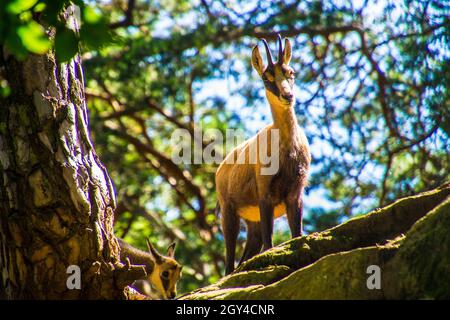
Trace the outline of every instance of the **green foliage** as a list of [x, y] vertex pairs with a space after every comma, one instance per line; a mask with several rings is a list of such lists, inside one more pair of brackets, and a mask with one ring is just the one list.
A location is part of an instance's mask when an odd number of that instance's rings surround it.
[[54, 41], [56, 57], [59, 61], [69, 61], [74, 55], [78, 50], [78, 38], [76, 34], [72, 29], [65, 28], [57, 31]]
[[[78, 51], [79, 42], [87, 48], [92, 49], [97, 49], [105, 45], [112, 39], [105, 19], [92, 7], [79, 0], [0, 0], [0, 45], [5, 45], [18, 59], [24, 59], [28, 53], [43, 54], [47, 52], [54, 46], [59, 63], [68, 62]], [[75, 30], [60, 19], [63, 9], [68, 7], [71, 3], [78, 6], [80, 14], [81, 26], [79, 30]], [[44, 29], [49, 26], [55, 29], [54, 37]]]

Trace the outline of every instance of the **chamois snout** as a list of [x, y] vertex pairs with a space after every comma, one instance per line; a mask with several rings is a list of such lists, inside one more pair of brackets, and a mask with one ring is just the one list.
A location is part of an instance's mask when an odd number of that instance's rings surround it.
[[280, 98], [289, 102], [291, 102], [294, 100], [293, 89], [287, 80], [283, 80], [280, 85]]
[[176, 295], [176, 292], [174, 291], [168, 293], [168, 298], [170, 299], [174, 299]]
[[282, 97], [283, 99], [289, 101], [287, 102], [292, 102], [294, 97], [292, 93], [286, 93], [288, 94], [283, 94]]

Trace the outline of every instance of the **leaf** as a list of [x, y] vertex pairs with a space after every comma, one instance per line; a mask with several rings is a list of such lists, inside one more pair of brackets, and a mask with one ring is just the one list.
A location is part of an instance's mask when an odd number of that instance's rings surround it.
[[78, 44], [79, 40], [77, 36], [74, 31], [64, 27], [65, 28], [58, 28], [55, 37], [55, 49], [56, 57], [59, 63], [68, 62], [78, 51]]
[[99, 12], [94, 9], [94, 8], [90, 6], [86, 6], [83, 11], [84, 22], [86, 23], [93, 24], [99, 23], [102, 18], [102, 17]]
[[38, 54], [42, 54], [46, 52], [50, 49], [51, 45], [50, 41], [45, 33], [44, 29], [41, 25], [34, 21], [31, 21], [26, 24], [18, 27], [17, 31], [17, 35], [18, 35], [24, 47], [29, 51]]
[[80, 31], [80, 35], [83, 43], [87, 49], [95, 49], [100, 48], [104, 46], [112, 41], [111, 35], [107, 26], [103, 23], [94, 24], [90, 24], [84, 23]]
[[80, 29], [80, 36], [81, 42], [85, 48], [90, 49], [97, 49], [102, 47], [112, 42], [112, 38], [106, 19], [100, 15], [98, 11], [97, 11], [92, 7], [87, 6], [83, 10], [83, 22]]
[[49, 25], [56, 26], [59, 24], [58, 19], [58, 15], [63, 9], [66, 4], [69, 4], [69, 1], [65, 0], [57, 0], [59, 1], [51, 0], [40, 0], [46, 5], [44, 13], [42, 16], [43, 21], [47, 22]]
[[0, 96], [5, 97], [9, 96], [11, 92], [11, 89], [8, 82], [4, 79], [3, 79], [1, 80], [0, 81]]
[[36, 12], [43, 12], [46, 8], [46, 4], [44, 3], [39, 3], [34, 7], [33, 11]]
[[11, 14], [18, 14], [24, 11], [28, 10], [35, 5], [38, 1], [39, 0], [13, 0], [13, 1], [9, 3], [6, 7], [6, 11], [10, 13]]

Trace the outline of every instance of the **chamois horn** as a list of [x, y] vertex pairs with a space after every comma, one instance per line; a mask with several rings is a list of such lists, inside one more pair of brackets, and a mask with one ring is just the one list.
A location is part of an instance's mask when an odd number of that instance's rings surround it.
[[283, 53], [282, 42], [282, 38], [281, 38], [280, 34], [277, 35], [279, 47], [278, 54], [278, 63], [280, 66], [283, 62]]
[[262, 39], [262, 41], [265, 47], [267, 57], [268, 61], [268, 65], [269, 67], [273, 67], [273, 61], [271, 52], [267, 42], [265, 39]]

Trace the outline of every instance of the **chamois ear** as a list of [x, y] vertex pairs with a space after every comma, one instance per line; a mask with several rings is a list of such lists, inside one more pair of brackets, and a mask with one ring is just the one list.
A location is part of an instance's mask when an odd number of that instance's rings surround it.
[[170, 244], [167, 251], [167, 256], [173, 258], [174, 258], [176, 243], [174, 242]]
[[264, 71], [265, 67], [258, 47], [257, 45], [253, 48], [252, 53], [252, 57], [251, 59], [252, 65], [254, 68], [258, 73], [261, 76]]
[[288, 38], [285, 38], [285, 46], [283, 54], [283, 63], [287, 65], [288, 65], [290, 61], [292, 56], [292, 52], [291, 43]]
[[149, 239], [147, 239], [147, 244], [149, 252], [153, 257], [155, 259], [156, 263], [161, 264], [163, 262], [163, 258], [161, 254], [159, 254], [155, 248], [154, 248]]

